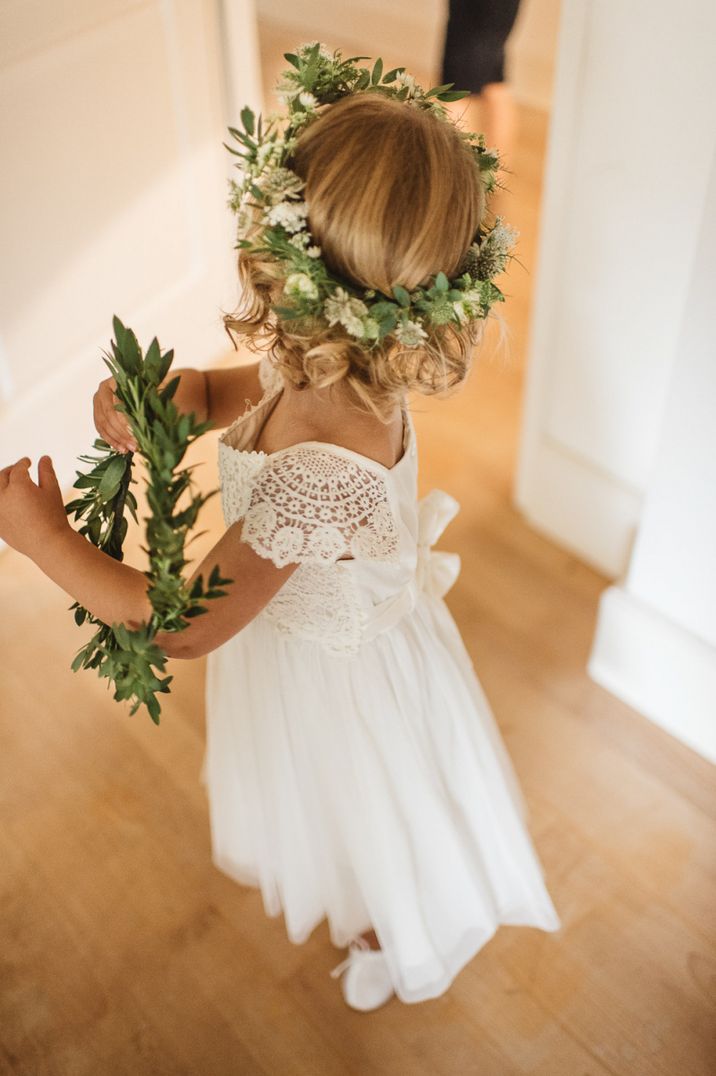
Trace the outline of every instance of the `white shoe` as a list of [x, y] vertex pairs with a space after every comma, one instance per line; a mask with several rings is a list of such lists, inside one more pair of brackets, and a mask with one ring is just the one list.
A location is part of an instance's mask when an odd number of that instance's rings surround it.
[[337, 977], [347, 968], [347, 972], [341, 983], [344, 999], [350, 1007], [360, 1011], [368, 1011], [383, 1005], [393, 995], [394, 991], [387, 964], [382, 951], [372, 949], [364, 938], [360, 937], [350, 944], [348, 957], [330, 972], [331, 977]]

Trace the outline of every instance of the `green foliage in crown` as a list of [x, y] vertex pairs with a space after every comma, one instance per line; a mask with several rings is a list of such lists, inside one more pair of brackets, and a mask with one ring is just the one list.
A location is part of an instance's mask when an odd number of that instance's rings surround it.
[[[390, 296], [359, 287], [330, 273], [308, 228], [309, 207], [303, 197], [303, 181], [288, 165], [300, 132], [320, 114], [321, 107], [356, 93], [382, 94], [429, 111], [442, 121], [452, 122], [442, 102], [461, 99], [469, 93], [453, 89], [451, 83], [424, 91], [402, 67], [384, 73], [381, 58], [370, 69], [357, 64], [368, 57], [343, 58], [339, 50], [332, 52], [316, 41], [284, 56], [290, 65], [276, 88], [288, 114], [272, 114], [265, 120], [247, 107], [241, 111], [242, 130], [232, 127], [228, 130], [240, 149], [224, 144], [229, 152], [240, 158], [241, 182], [231, 180], [229, 205], [237, 215], [237, 249], [272, 257], [282, 267], [283, 295], [273, 311], [284, 321], [311, 319], [332, 326], [339, 324], [367, 350], [391, 336], [405, 348], [420, 347], [433, 326], [450, 323], [460, 326], [488, 315], [492, 304], [505, 298], [493, 278], [504, 271], [518, 233], [497, 216], [492, 227], [483, 230], [482, 222], [457, 274], [452, 279], [440, 272], [425, 286], [409, 290], [397, 285]], [[487, 196], [499, 185], [496, 176], [500, 166], [498, 151], [486, 148], [483, 136], [456, 128], [472, 152]]]
[[[158, 632], [176, 632], [186, 629], [189, 620], [208, 611], [201, 601], [226, 595], [220, 587], [234, 580], [221, 578], [218, 565], [211, 571], [206, 589], [200, 574], [191, 586], [182, 577], [186, 536], [195, 524], [202, 505], [219, 490], [203, 495], [192, 492], [191, 467], [176, 471], [190, 443], [212, 426], [210, 422], [197, 423], [195, 413], [180, 414], [172, 400], [181, 378], [175, 377], [160, 388], [171, 366], [173, 351], [162, 353], [155, 337], [143, 357], [134, 333], [116, 317], [112, 320], [116, 339], [111, 342], [112, 353], [103, 359], [116, 380], [116, 393], [148, 470], [147, 500], [152, 514], [145, 520], [147, 547], [140, 547], [149, 554], [148, 595], [153, 611], [149, 621], [132, 631], [122, 623], [105, 624], [76, 602], [71, 606], [78, 626], [87, 621], [100, 627], [75, 656], [71, 669], [94, 668], [115, 687], [114, 700], [132, 700], [131, 715], [144, 703], [154, 723], [159, 725], [160, 705], [156, 694], [169, 692], [172, 675], [161, 679], [154, 670], [163, 674], [168, 656], [154, 640]], [[123, 561], [122, 547], [128, 527], [126, 508], [137, 522], [137, 502], [130, 488], [134, 453], [118, 454], [100, 437], [93, 442], [99, 454], [78, 457], [94, 466], [86, 473], [79, 472], [73, 487], [83, 490], [82, 495], [64, 506], [67, 513], [86, 520], [79, 530], [93, 544], [115, 560]], [[180, 510], [177, 503], [185, 492], [190, 494], [189, 504]]]

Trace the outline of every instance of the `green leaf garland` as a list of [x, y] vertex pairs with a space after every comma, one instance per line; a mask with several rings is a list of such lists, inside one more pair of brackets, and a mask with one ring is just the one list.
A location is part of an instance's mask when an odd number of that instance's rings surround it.
[[[148, 594], [154, 612], [135, 632], [122, 623], [105, 624], [76, 602], [71, 606], [77, 626], [87, 621], [100, 626], [93, 636], [75, 655], [71, 670], [93, 669], [115, 686], [114, 699], [132, 701], [131, 715], [143, 704], [155, 724], [159, 724], [161, 708], [157, 695], [169, 692], [172, 676], [162, 677], [168, 656], [154, 640], [158, 632], [182, 632], [192, 618], [208, 611], [203, 601], [227, 595], [221, 588], [234, 580], [222, 577], [216, 565], [205, 586], [200, 574], [190, 588], [182, 576], [186, 538], [196, 521], [200, 509], [218, 490], [203, 495], [194, 492], [190, 468], [177, 470], [190, 444], [213, 425], [210, 421], [198, 422], [194, 413], [180, 414], [172, 400], [181, 378], [176, 377], [160, 388], [170, 369], [174, 351], [162, 353], [155, 337], [143, 356], [134, 333], [115, 316], [111, 353], [102, 358], [115, 379], [120, 411], [125, 413], [139, 451], [148, 469], [147, 498], [151, 513], [145, 520], [146, 547], [141, 547], [149, 555]], [[131, 490], [134, 453], [118, 454], [100, 437], [93, 442], [98, 454], [77, 457], [94, 466], [86, 473], [78, 472], [74, 486], [84, 493], [64, 506], [67, 513], [85, 521], [78, 531], [103, 552], [122, 562], [122, 547], [127, 531], [126, 508], [137, 523], [137, 502]], [[191, 496], [189, 506], [177, 511], [177, 502], [186, 491]]]

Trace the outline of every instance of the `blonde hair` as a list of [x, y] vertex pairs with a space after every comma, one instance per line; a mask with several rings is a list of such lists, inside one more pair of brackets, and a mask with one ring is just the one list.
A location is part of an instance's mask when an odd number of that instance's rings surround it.
[[[310, 231], [330, 271], [354, 284], [390, 295], [394, 284], [409, 289], [424, 285], [439, 271], [454, 276], [473, 240], [485, 212], [485, 190], [470, 147], [464, 143], [454, 126], [413, 105], [374, 93], [347, 96], [329, 107], [300, 134], [289, 166], [304, 180]], [[404, 393], [414, 391], [428, 395], [453, 389], [465, 379], [470, 366], [472, 349], [482, 336], [484, 321], [434, 326], [419, 348], [405, 348], [391, 335], [369, 350], [350, 337], [340, 325], [329, 327], [314, 320], [284, 321], [269, 309], [281, 295], [284, 277], [279, 264], [268, 256], [239, 252], [238, 269], [243, 291], [239, 309], [224, 316], [224, 326], [235, 345], [232, 331], [246, 338], [253, 350], [270, 350], [275, 363], [292, 385], [324, 387], [344, 381], [356, 406], [387, 420]]]

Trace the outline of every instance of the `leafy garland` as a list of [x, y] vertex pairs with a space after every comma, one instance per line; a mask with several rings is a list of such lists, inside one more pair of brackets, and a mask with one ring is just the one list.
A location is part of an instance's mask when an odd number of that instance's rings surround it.
[[[114, 700], [133, 700], [131, 715], [144, 703], [154, 723], [159, 725], [160, 705], [156, 694], [168, 692], [172, 675], [160, 680], [153, 668], [163, 674], [168, 656], [154, 640], [158, 631], [177, 632], [186, 629], [188, 620], [208, 611], [200, 602], [227, 594], [220, 587], [234, 580], [222, 579], [217, 565], [210, 574], [206, 591], [200, 574], [190, 588], [183, 578], [185, 537], [195, 523], [202, 505], [219, 490], [204, 495], [192, 493], [191, 467], [176, 471], [189, 445], [213, 425], [209, 421], [198, 423], [194, 413], [180, 415], [172, 399], [180, 381], [178, 376], [159, 389], [171, 366], [173, 351], [162, 353], [155, 337], [143, 357], [134, 333], [115, 316], [112, 320], [116, 339], [111, 341], [112, 354], [102, 358], [115, 379], [120, 411], [126, 414], [139, 451], [148, 467], [147, 500], [152, 513], [145, 521], [147, 546], [140, 547], [149, 554], [148, 594], [153, 610], [150, 620], [134, 632], [121, 623], [105, 624], [76, 602], [70, 608], [78, 625], [88, 622], [100, 625], [96, 633], [76, 654], [71, 669], [95, 668], [115, 686]], [[118, 454], [100, 437], [93, 442], [100, 455], [77, 457], [95, 466], [86, 474], [79, 472], [73, 487], [86, 491], [65, 506], [66, 512], [86, 521], [79, 531], [93, 544], [116, 560], [123, 561], [122, 546], [128, 529], [125, 507], [137, 522], [137, 501], [130, 488], [134, 453]], [[186, 490], [192, 495], [188, 506], [177, 512], [177, 501]]]
[[[329, 326], [339, 324], [369, 351], [390, 335], [405, 348], [418, 348], [428, 336], [430, 327], [452, 322], [457, 325], [488, 316], [492, 304], [505, 298], [492, 278], [504, 270], [518, 233], [497, 216], [492, 227], [483, 231], [482, 222], [455, 278], [438, 273], [427, 286], [409, 290], [395, 285], [390, 296], [356, 286], [330, 272], [308, 228], [309, 208], [302, 195], [304, 183], [289, 165], [301, 130], [317, 118], [320, 108], [355, 93], [382, 94], [428, 111], [444, 122], [452, 122], [442, 103], [463, 98], [469, 91], [453, 90], [451, 83], [424, 91], [401, 66], [383, 74], [383, 61], [377, 58], [371, 70], [355, 65], [368, 57], [343, 58], [339, 50], [332, 52], [316, 41], [284, 56], [292, 67], [284, 71], [277, 90], [288, 111], [286, 117], [273, 112], [265, 122], [246, 106], [241, 112], [242, 131], [230, 126], [229, 132], [242, 149], [224, 147], [240, 159], [241, 183], [230, 180], [229, 206], [237, 215], [237, 250], [271, 256], [280, 266], [284, 277], [282, 301], [272, 309], [284, 321], [313, 318]], [[456, 129], [473, 154], [486, 195], [499, 185], [495, 176], [500, 166], [498, 151], [486, 148], [483, 135]]]

